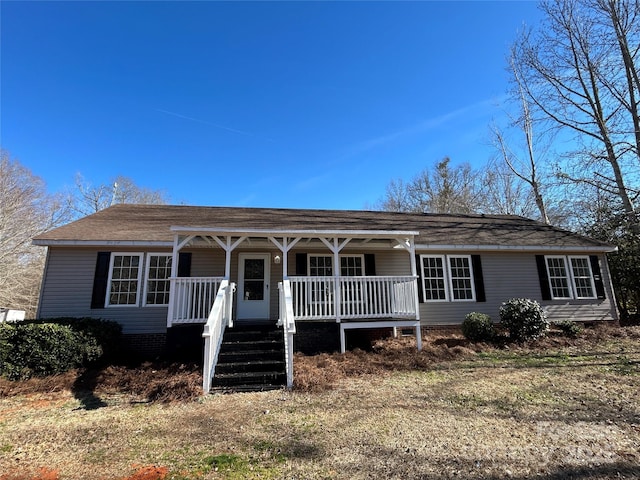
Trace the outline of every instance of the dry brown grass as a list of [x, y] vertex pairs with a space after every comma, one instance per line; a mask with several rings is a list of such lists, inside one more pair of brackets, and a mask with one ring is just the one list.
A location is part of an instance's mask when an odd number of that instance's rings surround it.
[[[96, 404], [85, 402], [71, 391], [52, 384], [39, 393], [17, 393], [0, 398], [0, 480], [40, 480], [39, 471], [57, 475], [45, 480], [157, 480], [266, 478], [345, 479], [393, 478], [442, 480], [452, 478], [491, 479], [513, 478], [578, 479], [640, 478], [640, 328], [588, 332], [575, 341], [552, 337], [538, 344], [497, 349], [486, 345], [468, 344], [458, 336], [429, 340], [424, 353], [416, 353], [410, 340], [381, 343], [372, 353], [356, 352], [343, 356], [296, 357], [299, 377], [307, 376], [308, 390], [206, 396], [196, 401], [148, 402], [148, 392], [118, 392], [118, 388], [132, 390], [130, 381], [113, 379], [110, 387], [95, 385]], [[151, 383], [170, 372], [157, 370], [142, 378]]]

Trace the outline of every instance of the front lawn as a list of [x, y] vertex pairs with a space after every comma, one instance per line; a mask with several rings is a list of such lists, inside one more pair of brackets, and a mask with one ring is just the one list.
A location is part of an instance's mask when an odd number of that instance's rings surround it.
[[[501, 478], [593, 479], [640, 478], [640, 326], [621, 329], [587, 330], [576, 341], [554, 336], [529, 346], [512, 345], [502, 349], [467, 342], [458, 337], [428, 337], [422, 354], [415, 353], [411, 340], [382, 342], [371, 352], [296, 358], [297, 391], [202, 396], [170, 394], [172, 389], [192, 389], [199, 376], [189, 368], [152, 366], [138, 370], [143, 379], [115, 381], [121, 377], [138, 375], [130, 372], [75, 373], [31, 383], [0, 382], [0, 479], [139, 479], [334, 479], [396, 478], [400, 479]], [[131, 386], [145, 383], [155, 385], [145, 393]]]

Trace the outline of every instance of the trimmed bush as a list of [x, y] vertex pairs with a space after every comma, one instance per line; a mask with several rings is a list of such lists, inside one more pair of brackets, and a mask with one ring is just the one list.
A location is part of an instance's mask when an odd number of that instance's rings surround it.
[[12, 380], [25, 379], [35, 376], [45, 376], [59, 373], [103, 359], [114, 352], [120, 337], [120, 327], [117, 323], [92, 319], [67, 319], [15, 322], [9, 323], [0, 323], [0, 374]]
[[472, 312], [466, 315], [461, 327], [463, 335], [468, 339], [472, 341], [489, 341], [493, 339], [495, 335], [495, 330], [493, 324], [489, 315], [476, 312]]
[[121, 346], [121, 341], [122, 329], [121, 325], [114, 321], [84, 317], [79, 318], [71, 317], [61, 317], [57, 318], [32, 320], [27, 320], [17, 323], [43, 324], [47, 324], [51, 323], [66, 326], [70, 328], [74, 331], [86, 337], [87, 347], [87, 362], [110, 360], [114, 358], [119, 351]]
[[521, 298], [515, 298], [507, 301], [502, 304], [499, 311], [502, 325], [509, 331], [509, 336], [516, 341], [530, 341], [545, 335], [549, 328], [549, 323], [543, 310], [539, 303], [533, 300]]
[[567, 337], [574, 338], [578, 337], [582, 332], [583, 329], [582, 326], [575, 323], [570, 320], [563, 320], [561, 321], [553, 322], [553, 325], [557, 328], [562, 331], [563, 335]]

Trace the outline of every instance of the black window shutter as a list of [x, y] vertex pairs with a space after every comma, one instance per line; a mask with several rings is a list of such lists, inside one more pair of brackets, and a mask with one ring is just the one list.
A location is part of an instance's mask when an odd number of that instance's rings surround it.
[[473, 272], [474, 283], [476, 299], [477, 302], [486, 302], [486, 297], [484, 285], [483, 275], [482, 268], [481, 259], [480, 255], [471, 255], [471, 261]]
[[425, 303], [423, 288], [423, 274], [421, 266], [420, 257], [420, 255], [416, 254], [415, 257], [416, 266], [416, 270], [418, 274], [418, 293], [419, 303]]
[[375, 276], [376, 274], [375, 261], [375, 255], [372, 253], [367, 253], [369, 254], [364, 254], [364, 274], [368, 276]]
[[544, 255], [536, 255], [536, 262], [537, 268], [542, 297], [543, 300], [550, 300], [552, 299], [548, 276], [547, 272], [545, 259]]
[[177, 273], [178, 277], [191, 277], [191, 267], [192, 253], [188, 252], [179, 252], [178, 265]]
[[100, 309], [105, 307], [106, 294], [109, 272], [110, 259], [111, 253], [109, 252], [98, 252], [97, 255], [96, 266], [94, 276], [94, 280], [92, 293], [91, 306], [92, 309]]
[[597, 255], [592, 255], [588, 258], [590, 258], [591, 267], [595, 286], [597, 298], [600, 299], [606, 299], [605, 287], [599, 263], [599, 259]]
[[305, 253], [296, 253], [296, 275], [301, 276], [306, 276], [307, 274], [307, 254]]

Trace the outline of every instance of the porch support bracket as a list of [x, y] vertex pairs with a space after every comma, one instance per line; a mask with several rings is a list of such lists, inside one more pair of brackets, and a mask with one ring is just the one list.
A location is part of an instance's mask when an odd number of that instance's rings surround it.
[[302, 239], [299, 237], [294, 238], [284, 237], [282, 239], [282, 244], [278, 239], [274, 237], [268, 237], [271, 242], [281, 251], [283, 256], [282, 260], [283, 270], [283, 280], [286, 280], [288, 277], [288, 252]]
[[230, 278], [231, 270], [231, 254], [233, 250], [247, 238], [246, 236], [240, 237], [234, 242], [232, 243], [232, 236], [227, 236], [224, 241], [217, 236], [211, 236], [225, 252], [225, 278], [228, 279]]

